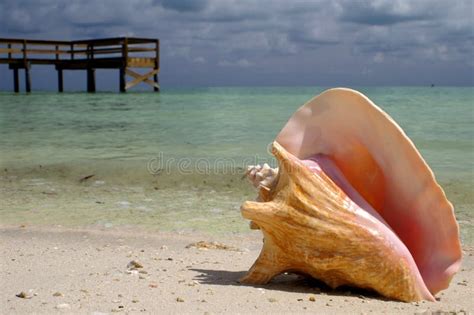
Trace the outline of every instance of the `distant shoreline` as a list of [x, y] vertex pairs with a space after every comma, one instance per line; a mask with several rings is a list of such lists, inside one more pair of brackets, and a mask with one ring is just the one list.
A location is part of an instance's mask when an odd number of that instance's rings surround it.
[[[474, 88], [474, 85], [446, 85], [436, 84], [432, 87], [430, 82], [426, 84], [414, 85], [339, 85], [268, 85], [195, 85], [197, 86], [189, 85], [171, 85], [161, 84], [161, 93], [172, 93], [178, 91], [189, 90], [212, 89], [225, 89], [229, 88], [256, 89], [291, 88], [304, 88], [325, 89], [335, 87], [347, 87], [359, 90], [369, 88], [441, 88]], [[148, 94], [154, 94], [154, 92], [149, 90], [147, 87], [139, 87], [126, 93], [127, 95]], [[0, 96], [3, 94], [16, 94], [10, 90], [13, 83], [9, 82], [4, 85], [0, 85]], [[83, 94], [87, 95], [87, 93], [82, 86], [64, 91], [63, 94]], [[33, 89], [35, 93], [47, 93], [58, 94], [54, 87], [43, 88]], [[95, 94], [88, 94], [92, 97], [97, 94], [112, 94], [119, 93], [119, 89], [113, 88], [99, 91], [96, 91]], [[24, 93], [19, 93], [17, 96], [28, 95]], [[56, 78], [51, 77], [51, 81], [55, 82]], [[4, 82], [10, 80], [9, 75]], [[48, 86], [54, 86], [51, 82]]]

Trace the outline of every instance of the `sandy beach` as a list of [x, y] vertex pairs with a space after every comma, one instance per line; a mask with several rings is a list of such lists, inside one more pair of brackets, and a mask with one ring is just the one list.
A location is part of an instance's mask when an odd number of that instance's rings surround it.
[[[145, 232], [136, 228], [118, 229], [72, 229], [61, 227], [15, 226], [2, 226], [0, 230], [1, 254], [1, 308], [3, 314], [42, 314], [63, 313], [86, 314], [105, 314], [118, 312], [126, 314], [145, 313], [183, 313], [204, 314], [227, 313], [272, 313], [365, 314], [430, 314], [436, 312], [455, 314], [468, 314], [474, 312], [474, 248], [464, 247], [464, 259], [461, 271], [455, 276], [449, 288], [437, 295], [437, 302], [404, 303], [386, 300], [370, 292], [347, 288], [332, 290], [321, 283], [294, 275], [281, 275], [269, 284], [262, 286], [250, 286], [238, 284], [238, 279], [245, 274], [260, 252], [261, 236], [258, 231], [246, 234], [219, 236], [193, 233]], [[194, 244], [201, 241], [207, 249]]]
[[[474, 0], [452, 1], [367, 0], [259, 1], [170, 1], [40, 1], [0, 0], [0, 315], [31, 314], [202, 314], [353, 314], [358, 315], [399, 314], [474, 315]], [[332, 288], [345, 282], [360, 286]]]

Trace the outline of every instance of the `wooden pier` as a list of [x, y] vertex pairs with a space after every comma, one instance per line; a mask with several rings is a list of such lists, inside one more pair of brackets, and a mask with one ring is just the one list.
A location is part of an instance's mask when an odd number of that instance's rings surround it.
[[[87, 92], [96, 92], [95, 69], [119, 69], [119, 91], [124, 92], [142, 82], [152, 86], [155, 92], [160, 90], [158, 75], [160, 69], [159, 64], [159, 39], [124, 37], [117, 38], [109, 38], [71, 41], [39, 40], [0, 38], [0, 64], [8, 64], [13, 73], [13, 89], [17, 94], [20, 90], [19, 81], [19, 70], [23, 68], [25, 75], [25, 92], [31, 92], [31, 81], [30, 70], [33, 65], [54, 65], [57, 72], [58, 84], [58, 91], [62, 93], [64, 89], [63, 80], [63, 70], [85, 70], [87, 74]], [[133, 70], [135, 68], [149, 68], [148, 72], [141, 74]], [[127, 75], [134, 78], [127, 83]]]

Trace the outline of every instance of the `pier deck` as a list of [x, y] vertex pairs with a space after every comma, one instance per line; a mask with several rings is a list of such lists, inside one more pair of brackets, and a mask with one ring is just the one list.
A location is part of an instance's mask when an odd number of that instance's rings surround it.
[[[87, 92], [96, 92], [95, 75], [95, 69], [119, 69], [119, 89], [122, 93], [142, 82], [152, 86], [155, 92], [160, 90], [158, 75], [160, 69], [159, 64], [159, 39], [127, 37], [119, 37], [117, 38], [109, 38], [86, 40], [67, 41], [0, 38], [0, 64], [8, 64], [13, 73], [13, 89], [17, 94], [20, 90], [19, 83], [19, 70], [23, 69], [25, 73], [25, 92], [31, 92], [31, 81], [30, 70], [33, 65], [54, 65], [57, 72], [58, 82], [58, 91], [63, 93], [63, 70], [85, 70], [87, 74]], [[133, 68], [149, 68], [148, 72], [144, 74], [137, 73]], [[134, 79], [127, 83], [127, 75]]]

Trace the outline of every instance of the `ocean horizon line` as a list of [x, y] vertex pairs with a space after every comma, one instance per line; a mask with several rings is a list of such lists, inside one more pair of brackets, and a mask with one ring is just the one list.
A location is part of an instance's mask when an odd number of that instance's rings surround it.
[[[370, 88], [474, 88], [474, 85], [433, 85], [429, 84], [423, 85], [386, 85], [382, 84], [378, 85], [342, 85], [344, 84], [336, 85], [183, 85], [179, 86], [175, 85], [162, 85], [162, 92], [173, 90], [208, 89], [216, 88], [255, 89], [290, 88], [316, 88], [320, 89], [343, 88], [359, 89]], [[139, 87], [135, 90], [129, 91], [125, 94], [131, 94], [154, 93], [153, 91], [148, 89]], [[33, 89], [32, 91], [36, 93], [55, 93], [60, 94], [53, 88], [49, 88], [47, 89]], [[85, 89], [80, 88], [67, 90], [61, 93], [88, 93]], [[115, 93], [119, 92], [118, 89], [107, 89], [103, 90], [99, 90], [93, 93], [99, 94], [104, 93]], [[2, 88], [0, 90], [0, 94], [15, 94], [15, 92]], [[26, 94], [23, 90], [19, 94]]]

